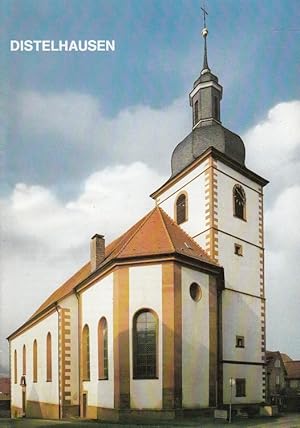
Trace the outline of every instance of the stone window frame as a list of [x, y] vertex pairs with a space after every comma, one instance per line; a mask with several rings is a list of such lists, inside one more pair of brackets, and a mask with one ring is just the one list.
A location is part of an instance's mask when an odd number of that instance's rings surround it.
[[[155, 311], [149, 308], [144, 308], [137, 311], [133, 316], [132, 333], [133, 357], [133, 379], [158, 379], [158, 372], [159, 356], [158, 352], [159, 348], [158, 346], [159, 330], [159, 320], [158, 316]], [[150, 366], [147, 362], [149, 358], [154, 356], [153, 363], [152, 373], [140, 373], [140, 367], [139, 362], [143, 357], [139, 355], [138, 350], [139, 340], [137, 330], [137, 326], [138, 318], [145, 313], [149, 313], [153, 316], [155, 324], [155, 335], [154, 342], [155, 348], [153, 353], [147, 353], [144, 357], [144, 362], [146, 362], [146, 367]], [[150, 345], [149, 344], [146, 340], [146, 345]]]
[[98, 380], [108, 380], [109, 376], [108, 367], [109, 369], [108, 350], [108, 327], [107, 320], [104, 316], [99, 320], [98, 327]]

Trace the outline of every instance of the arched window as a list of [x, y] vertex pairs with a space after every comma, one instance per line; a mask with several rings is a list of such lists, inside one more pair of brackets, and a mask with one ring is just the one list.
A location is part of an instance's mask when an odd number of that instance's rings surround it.
[[215, 119], [220, 120], [220, 115], [219, 104], [218, 97], [214, 96], [213, 98], [213, 102], [214, 114]]
[[37, 347], [37, 343], [36, 338], [33, 343], [33, 382], [35, 382], [35, 384], [38, 380], [38, 362]]
[[51, 382], [52, 380], [52, 343], [51, 334], [52, 333], [48, 332], [46, 342], [46, 378], [47, 382]]
[[23, 362], [22, 360], [23, 364], [23, 373], [21, 374], [26, 375], [26, 347], [24, 343], [23, 348], [23, 356], [22, 354]]
[[246, 219], [246, 195], [244, 190], [242, 186], [237, 184], [233, 188], [233, 198], [234, 216], [235, 216], [241, 219]]
[[98, 327], [98, 375], [99, 379], [108, 379], [108, 339], [107, 322], [105, 317], [102, 317], [99, 322]]
[[197, 99], [194, 105], [194, 125], [198, 123], [199, 119], [199, 104]]
[[17, 384], [17, 352], [15, 349], [14, 354], [14, 383]]
[[177, 224], [180, 224], [186, 221], [187, 219], [187, 198], [186, 194], [182, 193], [178, 196], [178, 197], [176, 201], [176, 220]]
[[158, 348], [157, 344], [158, 342], [158, 318], [151, 310], [147, 309], [138, 312], [134, 317], [133, 322], [133, 374], [134, 378], [143, 379], [157, 378], [157, 352]]
[[89, 381], [90, 379], [90, 355], [89, 334], [89, 328], [87, 324], [86, 324], [83, 329], [82, 334], [82, 369], [83, 367], [82, 376], [84, 381]]

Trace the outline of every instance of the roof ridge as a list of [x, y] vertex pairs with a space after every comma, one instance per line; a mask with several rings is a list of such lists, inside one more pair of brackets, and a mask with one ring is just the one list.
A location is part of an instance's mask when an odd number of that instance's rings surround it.
[[213, 261], [215, 264], [220, 265], [215, 261], [214, 261], [212, 257], [206, 252], [206, 250], [201, 247], [195, 239], [191, 236], [179, 225], [161, 208], [160, 208], [170, 220], [172, 224], [178, 227], [183, 233], [187, 238], [191, 239], [200, 250], [203, 251], [206, 256], [207, 256], [209, 260]]
[[172, 240], [166, 225], [165, 222], [165, 220], [162, 214], [162, 212], [165, 213], [165, 212], [162, 208], [158, 206], [158, 211], [160, 216], [162, 220], [163, 226], [167, 234], [169, 242], [170, 242], [171, 246], [172, 247], [175, 252], [176, 250], [175, 246]]
[[134, 237], [141, 228], [145, 223], [148, 219], [153, 213], [155, 211], [156, 207], [154, 207], [149, 213], [145, 215], [144, 220], [142, 219], [140, 224], [137, 228], [125, 242], [118, 252], [115, 254], [116, 259], [118, 256], [124, 249], [128, 244]]

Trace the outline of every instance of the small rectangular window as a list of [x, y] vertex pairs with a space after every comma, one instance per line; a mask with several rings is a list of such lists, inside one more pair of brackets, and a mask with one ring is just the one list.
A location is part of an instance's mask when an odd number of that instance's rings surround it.
[[237, 378], [236, 381], [236, 397], [245, 397], [246, 395], [246, 380], [243, 378]]
[[276, 375], [276, 377], [275, 381], [276, 385], [279, 385], [280, 383], [280, 379], [279, 375]]
[[243, 249], [242, 245], [238, 244], [235, 243], [234, 246], [234, 251], [235, 255], [242, 256], [243, 256]]
[[244, 348], [245, 346], [244, 336], [236, 336], [236, 347], [239, 348]]

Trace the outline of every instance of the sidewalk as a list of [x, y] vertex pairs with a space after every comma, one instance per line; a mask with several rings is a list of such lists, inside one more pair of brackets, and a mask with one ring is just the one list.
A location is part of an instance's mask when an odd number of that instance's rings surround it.
[[155, 428], [178, 427], [186, 428], [191, 427], [205, 428], [206, 427], [216, 427], [220, 428], [227, 427], [255, 427], [260, 428], [269, 427], [300, 428], [300, 414], [295, 413], [279, 417], [267, 418], [258, 417], [250, 419], [234, 419], [231, 424], [226, 421], [205, 417], [191, 417], [179, 420], [166, 422], [168, 421], [149, 421], [142, 424], [140, 422], [122, 423], [111, 423], [95, 421], [71, 420], [56, 421], [50, 420], [28, 419], [0, 419], [0, 428], [6, 428], [14, 427], [19, 428], [43, 428], [41, 427], [52, 428], [56, 427], [63, 428], [137, 428], [142, 427]]

